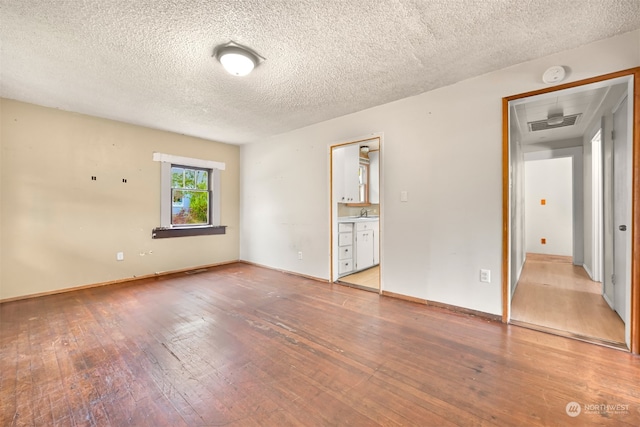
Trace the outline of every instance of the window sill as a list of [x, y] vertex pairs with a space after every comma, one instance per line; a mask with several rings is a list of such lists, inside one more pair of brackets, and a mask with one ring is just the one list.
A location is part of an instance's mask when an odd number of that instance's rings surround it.
[[165, 238], [182, 237], [192, 236], [211, 235], [226, 234], [226, 226], [206, 226], [204, 227], [196, 227], [174, 228], [156, 228], [152, 230], [152, 238], [155, 239]]

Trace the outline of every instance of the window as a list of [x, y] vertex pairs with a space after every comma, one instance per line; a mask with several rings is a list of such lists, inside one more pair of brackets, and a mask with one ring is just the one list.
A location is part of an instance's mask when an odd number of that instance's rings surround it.
[[211, 170], [189, 168], [178, 165], [172, 165], [171, 170], [171, 192], [172, 204], [171, 223], [173, 226], [196, 225], [208, 225], [210, 222], [210, 208], [211, 193], [209, 189], [209, 178]]
[[225, 169], [224, 163], [205, 160], [188, 158], [159, 153], [154, 153], [153, 160], [161, 162], [161, 174], [160, 227], [153, 229], [152, 238], [176, 237], [213, 234], [224, 234], [226, 226], [220, 226], [220, 171]]

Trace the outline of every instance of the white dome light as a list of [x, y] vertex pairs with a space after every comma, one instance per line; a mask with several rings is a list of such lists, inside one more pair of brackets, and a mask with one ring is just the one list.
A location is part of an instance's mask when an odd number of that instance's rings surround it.
[[233, 46], [226, 46], [218, 49], [216, 56], [227, 72], [236, 76], [246, 76], [254, 69], [258, 62], [257, 57], [252, 53], [240, 47], [231, 45]]
[[564, 116], [562, 112], [558, 113], [548, 115], [547, 124], [550, 126], [556, 126], [560, 125], [564, 123]]

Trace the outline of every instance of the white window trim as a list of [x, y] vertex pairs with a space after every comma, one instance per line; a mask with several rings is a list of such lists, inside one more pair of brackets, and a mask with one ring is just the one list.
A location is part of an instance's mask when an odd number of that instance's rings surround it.
[[208, 160], [193, 158], [178, 156], [163, 153], [153, 152], [153, 160], [159, 162], [177, 164], [188, 166], [197, 167], [205, 169], [210, 169], [225, 170], [226, 166], [225, 162], [220, 162]]
[[[161, 177], [160, 224], [161, 228], [191, 228], [214, 227], [220, 226], [220, 171], [225, 170], [226, 164], [221, 162], [178, 156], [163, 153], [153, 152], [153, 160], [161, 163]], [[206, 169], [211, 169], [209, 180], [209, 188], [212, 193], [210, 210], [211, 212], [211, 224], [205, 226], [201, 225], [173, 227], [171, 223], [171, 214], [173, 205], [171, 195], [171, 169], [172, 165], [178, 165], [196, 167]]]

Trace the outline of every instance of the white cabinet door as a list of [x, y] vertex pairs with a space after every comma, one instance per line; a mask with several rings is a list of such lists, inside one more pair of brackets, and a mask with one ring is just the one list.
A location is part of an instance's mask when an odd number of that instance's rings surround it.
[[377, 227], [378, 221], [364, 221], [356, 223], [356, 231], [375, 230]]
[[334, 148], [332, 151], [332, 181], [333, 193], [334, 201], [340, 203], [344, 203], [344, 156], [345, 153], [343, 148]]
[[352, 245], [352, 233], [339, 233], [338, 240], [338, 245], [341, 246], [348, 246]]
[[359, 147], [356, 143], [355, 145], [350, 145], [333, 150], [336, 151], [340, 151], [338, 159], [342, 167], [342, 182], [338, 186], [341, 192], [336, 199], [338, 203], [357, 203], [359, 199]]
[[343, 232], [352, 232], [354, 228], [354, 223], [339, 223], [338, 226], [338, 232], [342, 233]]
[[356, 270], [364, 269], [374, 265], [374, 230], [365, 230], [363, 231], [358, 231], [356, 234]]
[[349, 272], [353, 271], [353, 267], [351, 259], [347, 260], [341, 260], [339, 263], [338, 271], [339, 275], [344, 275]]
[[374, 204], [379, 204], [379, 151], [370, 151], [369, 154], [370, 165], [369, 168], [369, 203]]
[[[379, 221], [372, 221], [360, 222], [356, 223], [356, 231], [358, 232], [368, 230], [374, 231], [372, 236], [373, 242], [373, 265], [379, 264]], [[360, 265], [356, 267], [361, 268]]]
[[344, 246], [339, 248], [339, 260], [351, 260], [353, 257], [353, 251], [352, 246]]

